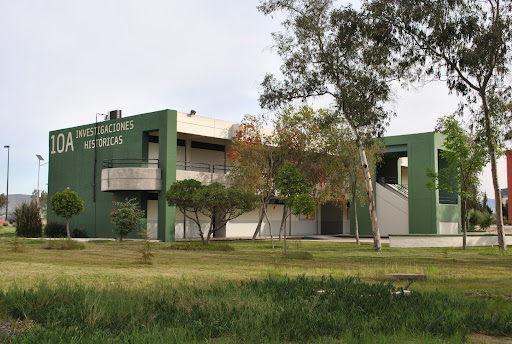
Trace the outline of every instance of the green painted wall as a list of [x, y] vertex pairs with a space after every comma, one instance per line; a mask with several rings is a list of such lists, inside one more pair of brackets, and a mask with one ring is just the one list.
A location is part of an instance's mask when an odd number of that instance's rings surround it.
[[[103, 160], [115, 159], [148, 158], [148, 132], [159, 131], [159, 161], [162, 172], [162, 191], [158, 193], [159, 208], [158, 213], [158, 239], [168, 241], [174, 240], [174, 209], [165, 206], [165, 192], [171, 183], [175, 181], [176, 141], [176, 110], [165, 110], [156, 112], [122, 118], [98, 123], [98, 133], [96, 137], [94, 133], [96, 124], [92, 124], [50, 132], [49, 143], [49, 199], [57, 192], [62, 191], [68, 187], [77, 193], [84, 201], [85, 211], [71, 219], [71, 228], [78, 227], [84, 229], [90, 237], [114, 237], [113, 226], [109, 220], [114, 201], [121, 201], [127, 198], [136, 198], [142, 209], [146, 211], [147, 192], [131, 191], [101, 192], [101, 175]], [[53, 213], [49, 201], [48, 208], [48, 221], [65, 222]], [[129, 237], [136, 238], [138, 233], [132, 233]], [[96, 149], [96, 164], [94, 163]]]
[[[428, 190], [426, 187], [427, 178], [425, 172], [425, 168], [429, 167], [438, 172], [438, 164], [437, 151], [443, 148], [444, 136], [438, 133], [432, 132], [388, 137], [384, 138], [384, 144], [391, 147], [405, 145], [407, 146], [408, 165], [409, 211], [409, 234], [439, 234], [439, 222], [459, 222], [460, 215], [460, 207], [456, 205], [452, 205], [448, 206], [439, 204], [439, 192], [436, 190]], [[358, 207], [359, 232], [363, 235], [371, 235], [371, 224], [368, 206]], [[396, 152], [389, 152], [390, 157], [384, 157], [384, 169], [378, 173], [392, 174], [391, 167], [397, 168], [395, 161]], [[351, 233], [355, 235], [355, 228], [352, 212], [351, 223]]]

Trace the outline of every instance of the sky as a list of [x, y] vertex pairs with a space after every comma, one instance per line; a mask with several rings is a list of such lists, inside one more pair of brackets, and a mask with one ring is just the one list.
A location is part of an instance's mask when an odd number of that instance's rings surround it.
[[[281, 60], [271, 48], [273, 43], [271, 33], [279, 30], [279, 21], [265, 16], [257, 11], [258, 0], [189, 0], [185, 1], [169, 0], [44, 0], [0, 0], [0, 145], [10, 145], [9, 194], [29, 194], [38, 187], [38, 153], [48, 162], [48, 132], [53, 130], [93, 123], [97, 113], [104, 114], [111, 110], [122, 109], [123, 117], [165, 109], [174, 109], [185, 113], [194, 108], [198, 115], [238, 122], [247, 114], [263, 114], [258, 103], [261, 82], [266, 73], [278, 73]], [[385, 135], [397, 135], [433, 131], [437, 118], [455, 112], [459, 99], [449, 94], [445, 84], [440, 82], [406, 89], [396, 87], [391, 107], [397, 112]], [[0, 150], [0, 193], [6, 193], [8, 149]], [[494, 199], [489, 168], [482, 174], [482, 189]], [[500, 188], [507, 188], [505, 159], [501, 159], [499, 166]], [[47, 183], [48, 165], [41, 165], [40, 186], [43, 191]]]

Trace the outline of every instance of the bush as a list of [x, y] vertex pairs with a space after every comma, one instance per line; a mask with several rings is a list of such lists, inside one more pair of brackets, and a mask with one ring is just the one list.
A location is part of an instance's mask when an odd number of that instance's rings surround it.
[[32, 201], [30, 204], [24, 203], [16, 209], [14, 213], [16, 220], [16, 236], [23, 237], [42, 237], [42, 224], [39, 209], [36, 203]]
[[74, 228], [72, 231], [71, 236], [74, 238], [88, 238], [87, 232], [84, 230], [80, 228]]
[[44, 248], [47, 249], [68, 250], [81, 250], [85, 248], [85, 245], [82, 243], [76, 242], [70, 239], [66, 239], [62, 240], [52, 240], [47, 242]]
[[489, 228], [495, 221], [494, 215], [491, 214], [486, 211], [475, 210], [470, 213], [468, 221], [469, 223], [469, 230], [473, 231], [477, 229], [476, 228], [477, 224], [479, 226], [481, 230], [485, 230]]
[[67, 236], [66, 231], [66, 225], [55, 221], [50, 221], [46, 226], [44, 231], [44, 235], [49, 238], [62, 238]]
[[3, 226], [9, 226], [10, 225], [9, 221], [4, 221], [3, 224]]

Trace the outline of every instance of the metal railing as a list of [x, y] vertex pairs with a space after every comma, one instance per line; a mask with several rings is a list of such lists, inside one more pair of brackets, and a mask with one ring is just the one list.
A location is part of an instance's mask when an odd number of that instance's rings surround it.
[[159, 159], [135, 158], [129, 158], [127, 159], [107, 159], [103, 160], [103, 165], [102, 163], [103, 168], [126, 167], [144, 167], [159, 168]]
[[225, 174], [229, 173], [230, 167], [222, 164], [211, 164], [199, 162], [181, 161], [176, 161], [176, 170], [194, 171], [199, 172], [216, 173]]
[[403, 197], [408, 198], [408, 187], [405, 185], [400, 184], [397, 182], [397, 178], [391, 177], [379, 177], [378, 179], [378, 183], [383, 186], [396, 192], [403, 196]]

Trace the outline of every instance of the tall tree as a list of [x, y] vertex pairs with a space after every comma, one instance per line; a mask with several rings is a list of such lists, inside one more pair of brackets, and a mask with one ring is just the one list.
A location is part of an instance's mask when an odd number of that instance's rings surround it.
[[7, 202], [7, 199], [4, 193], [3, 193], [1, 194], [0, 195], [0, 208], [6, 207], [5, 206]]
[[260, 215], [252, 240], [254, 241], [261, 230], [263, 220], [267, 213], [267, 209], [268, 205], [275, 196], [275, 188], [274, 179], [277, 172], [284, 160], [283, 156], [285, 152], [276, 147], [273, 134], [266, 131], [263, 125], [265, 121], [263, 119], [252, 116], [246, 116], [237, 131], [232, 143], [228, 156], [231, 161], [231, 174], [236, 185], [254, 192], [259, 196], [261, 204], [261, 210]]
[[448, 88], [466, 98], [466, 105], [476, 104], [480, 107], [476, 112], [475, 122], [483, 126], [486, 138], [496, 202], [496, 221], [498, 229], [498, 241], [501, 252], [506, 250], [500, 192], [496, 162], [498, 153], [496, 125], [501, 122], [502, 113], [493, 110], [492, 98], [506, 96], [499, 101], [507, 105], [506, 79], [511, 61], [512, 25], [512, 2], [504, 0], [458, 0], [450, 1], [428, 0], [374, 0], [366, 2], [365, 8], [373, 18], [376, 27], [375, 36], [376, 42], [382, 42], [394, 49], [397, 68], [407, 71], [407, 76], [414, 80], [425, 78], [434, 78], [446, 81]]
[[352, 131], [359, 153], [366, 184], [375, 250], [381, 250], [380, 233], [377, 218], [371, 173], [363, 143], [365, 137], [374, 136], [382, 132], [391, 115], [382, 105], [389, 99], [390, 91], [388, 80], [390, 70], [387, 66], [388, 49], [386, 45], [373, 43], [368, 37], [372, 32], [370, 25], [364, 19], [361, 13], [349, 7], [335, 8], [332, 0], [268, 0], [262, 2], [258, 9], [268, 16], [277, 12], [284, 12], [286, 17], [282, 24], [284, 31], [273, 34], [276, 44], [277, 51], [283, 60], [281, 71], [285, 80], [279, 82], [274, 75], [266, 75], [262, 84], [263, 92], [259, 100], [264, 108], [274, 109], [296, 99], [306, 99], [320, 96], [329, 97], [332, 101], [333, 115], [329, 117], [334, 122], [344, 119]]
[[461, 220], [463, 236], [463, 248], [466, 248], [469, 202], [476, 201], [475, 197], [479, 182], [478, 178], [484, 167], [487, 162], [487, 154], [485, 145], [474, 132], [465, 128], [456, 119], [454, 114], [440, 119], [439, 118], [436, 130], [446, 135], [444, 144], [445, 150], [441, 151], [440, 156], [446, 160], [448, 167], [441, 169], [437, 173], [431, 169], [426, 170], [427, 176], [431, 179], [427, 183], [428, 188], [435, 188], [445, 190], [459, 195], [461, 200]]

